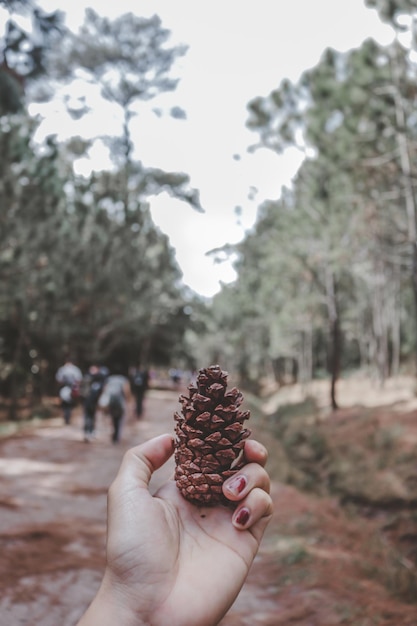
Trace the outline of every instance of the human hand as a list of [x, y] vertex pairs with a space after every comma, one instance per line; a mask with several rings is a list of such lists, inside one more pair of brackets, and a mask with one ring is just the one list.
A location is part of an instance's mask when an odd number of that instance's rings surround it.
[[121, 626], [140, 626], [145, 624], [155, 626], [215, 626], [233, 603], [244, 582], [272, 513], [272, 503], [269, 493], [269, 477], [263, 467], [267, 457], [266, 449], [256, 441], [246, 440], [244, 452], [247, 464], [235, 476], [224, 483], [223, 493], [235, 506], [235, 510], [224, 506], [210, 507], [198, 507], [189, 503], [182, 497], [173, 480], [168, 481], [152, 497], [148, 488], [152, 473], [164, 464], [173, 453], [173, 438], [169, 435], [162, 435], [130, 450], [125, 454], [119, 473], [109, 489], [108, 509], [107, 565], [101, 587], [91, 606], [80, 622], [78, 626], [117, 624]]

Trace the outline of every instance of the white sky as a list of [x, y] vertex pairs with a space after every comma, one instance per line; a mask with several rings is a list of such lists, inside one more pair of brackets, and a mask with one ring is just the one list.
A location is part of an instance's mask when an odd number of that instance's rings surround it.
[[[375, 11], [366, 8], [363, 0], [193, 0], [121, 0], [105, 3], [101, 0], [75, 0], [71, 2], [43, 0], [41, 5], [47, 10], [61, 9], [67, 12], [67, 25], [75, 29], [82, 21], [85, 6], [91, 6], [100, 14], [112, 17], [131, 11], [144, 17], [158, 13], [164, 27], [172, 32], [171, 44], [182, 42], [190, 46], [175, 72], [181, 80], [176, 91], [150, 103], [168, 110], [173, 104], [182, 107], [187, 112], [187, 120], [177, 120], [167, 117], [159, 118], [146, 111], [138, 117], [134, 133], [138, 157], [145, 165], [189, 173], [192, 186], [198, 188], [205, 214], [197, 213], [187, 205], [160, 195], [151, 201], [153, 219], [169, 237], [184, 275], [184, 282], [201, 295], [209, 297], [219, 290], [220, 281], [228, 282], [236, 276], [229, 262], [215, 265], [205, 254], [210, 249], [239, 241], [254, 223], [258, 206], [264, 199], [278, 197], [282, 186], [289, 183], [300, 163], [300, 156], [294, 152], [281, 157], [265, 149], [249, 154], [246, 149], [258, 140], [257, 134], [246, 130], [247, 104], [255, 96], [265, 96], [285, 78], [296, 81], [303, 71], [317, 64], [322, 53], [329, 46], [342, 51], [358, 46], [371, 35], [383, 44], [392, 40], [392, 31], [380, 22]], [[111, 116], [95, 111], [93, 118], [77, 122], [72, 129], [76, 135], [105, 134], [111, 124]], [[59, 105], [53, 105], [44, 126], [44, 133], [59, 132], [63, 128]], [[243, 207], [239, 224], [235, 212], [235, 206]], [[257, 193], [249, 199], [250, 187], [256, 187]], [[65, 132], [72, 130], [68, 121]]]

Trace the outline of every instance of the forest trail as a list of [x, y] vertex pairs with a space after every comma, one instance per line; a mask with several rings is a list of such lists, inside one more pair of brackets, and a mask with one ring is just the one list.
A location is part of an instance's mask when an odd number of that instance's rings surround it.
[[[106, 522], [106, 496], [109, 485], [116, 475], [124, 453], [127, 449], [161, 433], [173, 431], [173, 412], [178, 399], [178, 392], [151, 390], [145, 401], [145, 412], [142, 419], [127, 418], [123, 426], [120, 444], [112, 445], [110, 419], [102, 414], [98, 415], [95, 439], [89, 443], [83, 442], [81, 409], [74, 410], [70, 426], [64, 426], [61, 416], [47, 421], [38, 428], [25, 429], [17, 434], [0, 440], [0, 540], [1, 544], [0, 579], [6, 583], [0, 602], [0, 623], [15, 626], [36, 624], [40, 626], [73, 626], [87, 607], [97, 590], [103, 572]], [[169, 462], [154, 477], [152, 483], [153, 490], [172, 473], [173, 463]]]
[[[122, 440], [116, 447], [110, 443], [110, 424], [105, 416], [99, 416], [96, 440], [88, 444], [83, 442], [80, 411], [74, 414], [72, 424], [64, 427], [61, 418], [47, 420], [42, 426], [25, 430], [0, 440], [0, 578], [3, 588], [0, 600], [0, 623], [9, 625], [73, 626], [89, 604], [101, 580], [104, 558], [107, 490], [117, 472], [124, 452], [130, 447], [158, 434], [173, 431], [173, 413], [178, 407], [178, 391], [150, 390], [146, 399], [144, 417], [140, 420], [127, 420], [122, 432]], [[373, 521], [359, 522], [346, 516], [335, 501], [306, 495], [292, 487], [272, 482], [272, 494], [275, 504], [275, 512], [245, 586], [220, 626], [329, 626], [350, 624], [356, 626], [416, 626], [416, 607], [392, 598], [378, 575], [371, 575], [361, 561], [364, 553], [372, 552]], [[172, 460], [155, 474], [152, 483], [153, 490], [173, 472]], [[253, 435], [272, 449], [273, 442], [255, 428]]]

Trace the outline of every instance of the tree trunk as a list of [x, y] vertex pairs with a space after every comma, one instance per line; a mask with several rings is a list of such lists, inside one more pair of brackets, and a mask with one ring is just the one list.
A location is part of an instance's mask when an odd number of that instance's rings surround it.
[[[396, 271], [394, 274], [394, 291], [391, 316], [391, 336], [392, 350], [390, 366], [391, 374], [396, 377], [399, 373], [400, 367], [401, 345], [401, 327], [400, 304], [400, 279]], [[417, 309], [417, 301], [416, 303], [416, 311]]]
[[375, 267], [375, 279], [372, 290], [372, 312], [373, 334], [375, 341], [375, 353], [374, 355], [379, 383], [383, 385], [387, 376], [388, 368], [388, 342], [387, 331], [388, 325], [386, 317], [387, 313], [386, 299], [385, 294], [387, 279], [381, 268]]
[[131, 113], [126, 105], [124, 109], [123, 133], [124, 155], [124, 188], [123, 192], [124, 196], [123, 200], [124, 206], [125, 220], [128, 221], [130, 198], [130, 189], [129, 189], [131, 173], [131, 164], [132, 142], [129, 128], [129, 124], [131, 117]]
[[19, 393], [18, 372], [24, 337], [24, 333], [21, 325], [22, 323], [20, 312], [19, 312], [17, 321], [19, 325], [14, 352], [13, 354], [12, 367], [10, 379], [10, 396], [9, 419], [11, 421], [16, 421], [18, 418], [18, 399]]
[[404, 101], [400, 89], [401, 71], [396, 51], [392, 56], [392, 73], [394, 86], [393, 90], [394, 96], [396, 119], [397, 126], [396, 135], [400, 158], [400, 163], [402, 175], [402, 183], [405, 199], [405, 207], [407, 216], [408, 228], [408, 240], [410, 247], [412, 266], [412, 273], [411, 280], [415, 306], [415, 357], [417, 366], [417, 223], [417, 211], [409, 144], [406, 129], [406, 115]]
[[414, 298], [415, 310], [415, 319], [416, 323], [415, 334], [415, 347], [416, 367], [417, 369], [417, 242], [415, 241], [411, 243], [412, 265], [412, 289]]
[[297, 363], [298, 361], [299, 380], [303, 388], [305, 389], [306, 384], [310, 382], [312, 378], [312, 333], [310, 328], [306, 327], [300, 332]]
[[326, 267], [326, 288], [327, 304], [329, 320], [329, 366], [331, 377], [331, 385], [330, 396], [331, 406], [334, 411], [339, 408], [336, 397], [336, 387], [338, 379], [340, 375], [341, 351], [341, 340], [340, 321], [339, 317], [336, 293], [336, 288], [333, 271]]
[[331, 389], [330, 396], [332, 409], [336, 410], [339, 408], [336, 397], [336, 387], [340, 374], [341, 350], [341, 340], [340, 325], [338, 317], [330, 321], [331, 350], [330, 368], [331, 374]]

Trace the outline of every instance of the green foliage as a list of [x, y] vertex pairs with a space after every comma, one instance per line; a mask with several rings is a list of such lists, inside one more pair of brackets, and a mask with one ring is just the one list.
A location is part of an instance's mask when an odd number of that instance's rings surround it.
[[0, 117], [9, 113], [17, 113], [22, 107], [23, 88], [19, 81], [14, 77], [9, 68], [0, 65]]
[[333, 378], [332, 403], [336, 407], [335, 384], [341, 367], [370, 365], [382, 380], [391, 372], [397, 372], [401, 362], [417, 352], [416, 343], [415, 310], [413, 300], [417, 301], [417, 258], [415, 188], [415, 157], [417, 145], [417, 122], [414, 108], [416, 69], [405, 50], [398, 42], [384, 48], [368, 39], [361, 47], [348, 53], [326, 50], [317, 66], [305, 72], [295, 85], [285, 80], [266, 97], [256, 97], [248, 105], [248, 126], [259, 134], [259, 146], [282, 152], [289, 147], [298, 147], [306, 155], [290, 189], [283, 189], [280, 199], [265, 202], [260, 208], [256, 225], [242, 243], [233, 248], [238, 276], [236, 283], [219, 295], [214, 304], [215, 310], [224, 312], [219, 318], [220, 334], [233, 343], [236, 365], [244, 362], [251, 379], [274, 375], [274, 364], [279, 360], [296, 361], [299, 376], [306, 381], [318, 371], [329, 370]]
[[[150, 18], [143, 18], [130, 14], [125, 14], [113, 21], [100, 16], [91, 9], [87, 9], [85, 21], [79, 33], [70, 35], [54, 60], [54, 72], [61, 81], [67, 81], [76, 75], [84, 77], [90, 84], [94, 83], [99, 87], [102, 97], [121, 111], [121, 133], [116, 137], [104, 136], [104, 143], [110, 148], [110, 156], [119, 174], [120, 195], [119, 200], [123, 202], [127, 212], [136, 201], [136, 194], [149, 195], [166, 191], [178, 199], [186, 201], [196, 209], [201, 210], [198, 192], [189, 187], [189, 177], [183, 173], [167, 172], [154, 168], [145, 170], [134, 158], [135, 143], [132, 136], [132, 119], [139, 114], [141, 105], [165, 92], [175, 90], [178, 80], [171, 75], [176, 60], [186, 52], [186, 46], [168, 47], [170, 32], [162, 26], [160, 18], [156, 15]], [[69, 113], [77, 119], [90, 110], [86, 103], [82, 108], [74, 110], [69, 109]], [[79, 152], [80, 144], [74, 148]], [[180, 117], [176, 109], [175, 116]]]
[[[46, 13], [40, 6], [27, 0], [1, 0], [0, 2], [9, 12], [10, 17], [5, 23], [0, 46], [0, 53], [2, 61], [0, 65], [0, 116], [18, 112], [23, 106], [25, 86], [31, 81], [43, 75], [47, 69], [47, 58], [49, 48], [58, 37], [62, 37], [64, 30], [61, 12]], [[21, 26], [21, 22], [14, 17], [19, 14], [30, 17], [32, 24], [32, 30], [28, 30]]]
[[8, 383], [11, 372], [17, 395], [22, 394], [31, 378], [30, 388], [34, 388], [40, 376], [44, 377], [44, 387], [69, 348], [82, 367], [94, 360], [122, 363], [125, 367], [140, 360], [144, 362], [169, 363], [189, 323], [186, 307], [192, 301], [181, 286], [181, 275], [167, 238], [153, 225], [147, 203], [139, 200], [126, 214], [118, 199], [118, 173], [94, 174], [90, 180], [62, 177], [62, 159], [58, 148], [51, 139], [45, 146], [32, 147], [33, 122], [18, 116], [3, 121], [0, 135], [1, 159], [0, 205], [5, 208], [0, 215], [0, 287], [1, 359]]
[[[132, 157], [129, 122], [134, 112], [134, 102], [155, 97], [159, 92], [174, 89], [177, 83], [169, 74], [173, 60], [185, 51], [182, 47], [171, 49], [166, 46], [169, 33], [161, 27], [159, 18], [142, 19], [127, 15], [113, 23], [89, 11], [82, 37], [60, 41], [66, 77], [79, 66], [92, 72], [92, 78], [101, 83], [104, 95], [123, 108], [125, 122], [118, 151], [114, 150], [116, 169], [92, 174], [88, 179], [74, 176], [69, 159], [83, 154], [90, 144], [79, 136], [60, 146], [50, 136], [42, 146], [34, 142], [36, 124], [21, 112], [20, 94], [12, 81], [0, 104], [4, 113], [12, 110], [19, 114], [0, 119], [0, 351], [1, 391], [12, 398], [12, 417], [19, 395], [51, 393], [54, 374], [68, 350], [83, 369], [94, 360], [127, 368], [132, 364], [169, 364], [172, 359], [188, 359], [188, 353], [181, 347], [185, 330], [194, 327], [189, 315], [196, 298], [183, 288], [180, 272], [167, 238], [154, 226], [147, 202], [148, 197], [165, 191], [201, 210], [197, 191], [189, 187], [189, 177], [185, 174], [146, 168]], [[9, 74], [0, 71], [0, 79], [9, 80]], [[55, 65], [51, 74], [58, 76]]]
[[186, 46], [166, 47], [170, 32], [162, 27], [160, 18], [156, 15], [150, 18], [142, 18], [131, 13], [123, 15], [113, 21], [99, 16], [94, 10], [87, 9], [85, 22], [78, 36], [74, 35], [69, 54], [69, 65], [65, 68], [65, 60], [61, 59], [61, 71], [66, 74], [69, 68], [83, 68], [99, 81], [104, 97], [125, 107], [137, 100], [145, 100], [152, 99], [161, 92], [174, 90], [178, 81], [171, 76], [171, 68], [176, 58], [186, 53]]
[[401, 22], [397, 19], [402, 15], [410, 15], [416, 12], [417, 8], [415, 0], [365, 0], [366, 6], [377, 10], [382, 20], [389, 23], [398, 29], [402, 29]]

